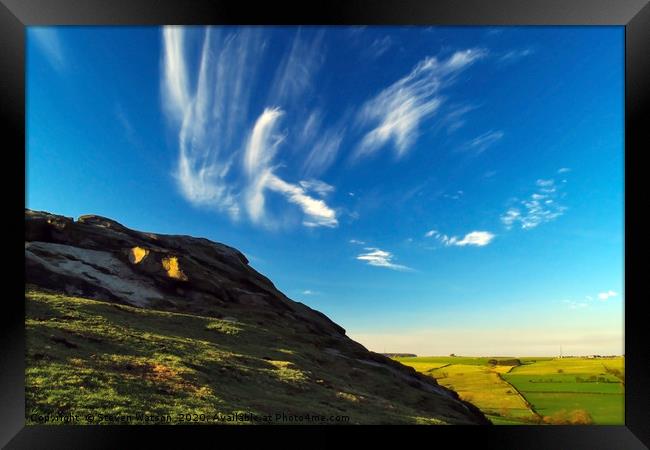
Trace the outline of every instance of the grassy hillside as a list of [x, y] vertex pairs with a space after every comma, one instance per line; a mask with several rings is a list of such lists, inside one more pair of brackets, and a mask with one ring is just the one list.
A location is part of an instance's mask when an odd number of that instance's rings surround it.
[[400, 362], [434, 378], [441, 384], [458, 392], [462, 398], [475, 404], [496, 424], [569, 423], [624, 424], [624, 361], [623, 357], [598, 359], [576, 358], [561, 359], [540, 357], [518, 358], [522, 365], [504, 366], [487, 364], [491, 359], [506, 360], [513, 358], [437, 357], [417, 357], [413, 358], [396, 358]]
[[28, 289], [26, 293], [26, 401], [27, 423], [43, 423], [46, 416], [51, 416], [70, 415], [77, 417], [76, 423], [105, 423], [141, 423], [145, 416], [154, 421], [170, 417], [173, 424], [184, 418], [199, 423], [230, 423], [237, 413], [255, 414], [260, 420], [278, 423], [315, 423], [305, 420], [305, 415], [326, 417], [325, 423], [432, 423], [467, 423], [467, 414], [458, 403], [411, 386], [385, 366], [344, 356], [336, 350], [336, 342], [314, 342], [309, 334], [280, 322], [251, 314], [216, 318], [136, 308]]

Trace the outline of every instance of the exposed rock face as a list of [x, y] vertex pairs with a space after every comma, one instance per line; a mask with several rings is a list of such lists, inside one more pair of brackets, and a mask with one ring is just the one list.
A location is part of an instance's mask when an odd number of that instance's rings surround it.
[[234, 248], [205, 239], [178, 235], [163, 235], [134, 231], [110, 219], [92, 215], [81, 216], [78, 220], [42, 212], [26, 210], [25, 258], [26, 283], [71, 295], [147, 308], [208, 316], [236, 321], [238, 317], [254, 317], [260, 325], [270, 320], [293, 332], [298, 339], [359, 367], [378, 366], [389, 372], [408, 389], [416, 389], [434, 396], [452, 412], [451, 423], [489, 423], [476, 407], [459, 400], [457, 394], [438, 385], [433, 378], [424, 376], [382, 355], [371, 352], [345, 336], [345, 330], [321, 313], [288, 298], [274, 287], [272, 282], [248, 265], [246, 257]]
[[124, 303], [136, 306], [198, 313], [209, 315], [215, 306], [232, 305], [250, 305], [283, 315], [291, 314], [321, 330], [333, 334], [344, 334], [344, 330], [323, 315], [298, 302], [292, 301], [275, 288], [272, 282], [249, 266], [246, 257], [236, 249], [201, 238], [159, 235], [131, 230], [112, 220], [99, 216], [85, 215], [76, 220], [43, 212], [26, 210], [26, 279], [29, 283], [75, 295]]

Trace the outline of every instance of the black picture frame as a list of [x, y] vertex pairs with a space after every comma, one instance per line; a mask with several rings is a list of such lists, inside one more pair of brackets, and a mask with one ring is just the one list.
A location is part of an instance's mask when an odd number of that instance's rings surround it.
[[[638, 449], [650, 446], [650, 392], [648, 330], [640, 272], [646, 249], [647, 233], [639, 219], [646, 210], [636, 205], [644, 184], [640, 160], [649, 148], [647, 126], [650, 80], [650, 5], [648, 0], [447, 0], [436, 1], [412, 0], [314, 0], [297, 4], [240, 0], [197, 0], [184, 2], [167, 0], [0, 0], [0, 82], [3, 97], [0, 110], [5, 127], [3, 153], [10, 158], [5, 167], [3, 224], [16, 232], [6, 234], [7, 252], [13, 252], [9, 265], [15, 266], [16, 276], [5, 276], [5, 294], [0, 326], [0, 444], [9, 448], [130, 448], [142, 438], [148, 447], [188, 446], [189, 438], [206, 438], [214, 445], [227, 435], [241, 439], [250, 432], [228, 427], [153, 427], [93, 426], [77, 427], [25, 426], [24, 367], [24, 284], [21, 279], [24, 252], [17, 237], [24, 232], [24, 192], [15, 183], [25, 183], [25, 27], [32, 25], [147, 25], [170, 24], [278, 24], [505, 25], [619, 25], [625, 27], [625, 305], [626, 388], [624, 426], [572, 426], [424, 427], [346, 427], [361, 438], [375, 436], [381, 431], [405, 431], [414, 444], [421, 439], [432, 439], [431, 444], [449, 440], [463, 449], [472, 444], [486, 448]], [[337, 445], [331, 428], [270, 427], [273, 434], [299, 434], [300, 441], [308, 445], [313, 441]]]

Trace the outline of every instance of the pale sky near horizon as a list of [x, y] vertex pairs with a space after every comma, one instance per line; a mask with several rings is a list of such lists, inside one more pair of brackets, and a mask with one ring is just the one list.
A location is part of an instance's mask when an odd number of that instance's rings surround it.
[[110, 217], [129, 227], [145, 231], [200, 236], [238, 248], [287, 295], [325, 313], [370, 350], [435, 355], [451, 354], [532, 356], [564, 354], [623, 354], [624, 256], [624, 27], [76, 27], [27, 28], [27, 207], [75, 217], [89, 213]]

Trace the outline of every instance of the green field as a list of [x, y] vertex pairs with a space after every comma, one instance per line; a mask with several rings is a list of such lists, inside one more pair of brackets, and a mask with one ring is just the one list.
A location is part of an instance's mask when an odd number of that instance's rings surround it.
[[419, 357], [397, 358], [400, 362], [435, 378], [441, 385], [456, 390], [462, 398], [475, 404], [496, 424], [565, 423], [586, 424], [624, 424], [624, 357], [610, 358], [576, 358], [524, 357], [518, 358], [522, 365], [490, 365], [489, 360], [512, 360], [512, 357], [448, 357]]

